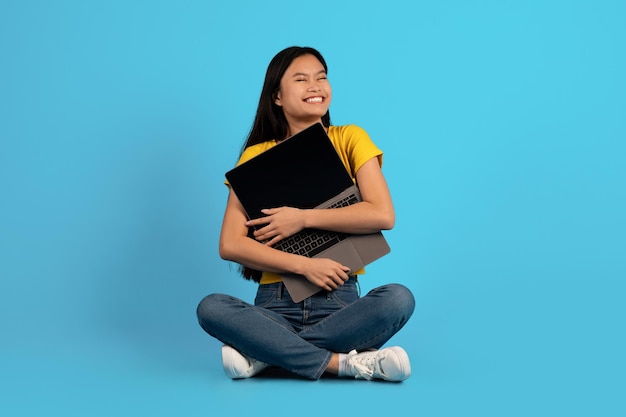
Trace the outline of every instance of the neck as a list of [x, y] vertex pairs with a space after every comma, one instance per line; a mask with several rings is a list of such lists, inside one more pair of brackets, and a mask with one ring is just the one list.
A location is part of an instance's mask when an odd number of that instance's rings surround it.
[[[321, 118], [314, 119], [305, 121], [304, 120], [298, 121], [288, 121], [289, 127], [288, 133], [287, 137], [290, 137], [296, 134], [317, 123], [323, 123]], [[328, 129], [325, 127], [326, 131]]]

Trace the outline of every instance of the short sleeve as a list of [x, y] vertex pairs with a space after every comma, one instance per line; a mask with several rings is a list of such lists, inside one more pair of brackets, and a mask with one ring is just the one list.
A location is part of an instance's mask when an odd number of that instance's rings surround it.
[[329, 132], [329, 136], [338, 153], [344, 164], [354, 179], [356, 177], [356, 173], [364, 163], [374, 157], [378, 159], [380, 166], [382, 166], [383, 157], [383, 153], [374, 143], [367, 132], [362, 128], [356, 125], [347, 125], [343, 126], [332, 126]]

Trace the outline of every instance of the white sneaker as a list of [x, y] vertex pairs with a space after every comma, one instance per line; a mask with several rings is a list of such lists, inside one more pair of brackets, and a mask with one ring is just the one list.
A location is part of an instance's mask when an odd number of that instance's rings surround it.
[[395, 346], [376, 351], [366, 351], [359, 353], [355, 350], [348, 353], [347, 362], [347, 368], [356, 379], [364, 379], [371, 380], [375, 378], [396, 382], [405, 380], [410, 376], [411, 372], [409, 359], [407, 354], [401, 347]]
[[222, 345], [222, 356], [223, 368], [227, 376], [233, 379], [249, 378], [257, 374], [269, 366], [262, 362], [245, 356], [232, 347], [227, 345]]

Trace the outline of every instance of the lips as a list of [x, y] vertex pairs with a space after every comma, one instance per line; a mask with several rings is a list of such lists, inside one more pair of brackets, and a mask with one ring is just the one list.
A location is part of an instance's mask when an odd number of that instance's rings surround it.
[[304, 100], [305, 102], [313, 104], [318, 103], [322, 103], [324, 99], [323, 97], [309, 97]]

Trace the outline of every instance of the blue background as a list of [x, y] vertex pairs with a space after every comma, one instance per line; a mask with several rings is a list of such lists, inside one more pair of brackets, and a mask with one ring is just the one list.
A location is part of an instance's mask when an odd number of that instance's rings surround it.
[[[0, 415], [164, 415], [198, 416], [253, 413], [287, 415], [407, 413], [420, 416], [624, 415], [626, 383], [624, 320], [626, 229], [626, 4], [623, 0], [583, 1], [324, 1], [297, 3], [285, 1], [0, 1]], [[226, 292], [251, 300], [256, 286], [239, 278], [235, 266], [218, 259], [217, 240], [226, 194], [222, 174], [233, 166], [252, 121], [267, 64], [275, 53], [290, 45], [311, 45], [325, 54], [334, 91], [333, 124], [355, 123], [365, 128], [385, 153], [384, 171], [391, 187], [397, 212], [397, 227], [386, 234], [393, 252], [369, 267], [362, 290], [393, 281], [403, 282], [414, 291], [418, 305], [411, 321], [390, 343], [403, 345], [412, 357], [413, 377], [401, 384], [326, 379], [316, 382], [271, 377], [232, 382], [222, 374], [218, 343], [201, 330], [194, 319], [197, 302], [208, 292]], [[303, 409], [298, 406], [302, 398], [313, 398]]]

